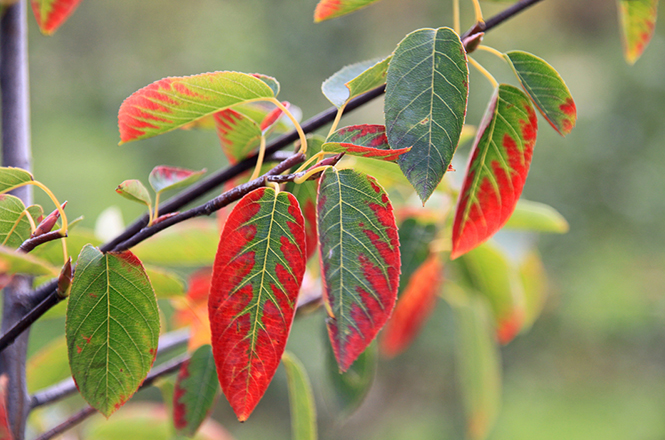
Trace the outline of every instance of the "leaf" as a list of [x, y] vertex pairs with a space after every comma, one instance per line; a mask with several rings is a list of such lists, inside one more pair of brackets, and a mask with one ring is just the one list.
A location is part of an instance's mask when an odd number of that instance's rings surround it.
[[18, 198], [14, 196], [6, 194], [0, 194], [0, 245], [13, 249], [19, 248], [23, 242], [30, 237], [31, 229], [31, 225], [27, 217], [29, 215], [22, 201]]
[[222, 149], [230, 164], [234, 164], [245, 158], [255, 149], [259, 146], [262, 133], [259, 124], [248, 117], [232, 109], [227, 109], [214, 114], [216, 130], [221, 143]]
[[135, 392], [148, 374], [156, 355], [160, 325], [159, 311], [153, 289], [140, 261], [130, 252], [103, 254], [91, 245], [87, 245], [81, 251], [67, 309], [66, 331], [69, 359], [73, 377], [81, 394], [88, 403], [107, 417], [124, 404]]
[[398, 162], [403, 173], [416, 190], [423, 203], [429, 198], [447, 170], [459, 141], [465, 119], [468, 91], [468, 71], [466, 54], [458, 35], [449, 28], [417, 30], [406, 36], [397, 46], [388, 69], [384, 108], [388, 141], [393, 149], [413, 147], [411, 151], [401, 156]]
[[378, 0], [320, 0], [315, 9], [314, 18], [315, 23], [345, 15], [369, 5], [377, 1]]
[[274, 97], [278, 95], [280, 91], [280, 85], [278, 81], [273, 77], [263, 74], [255, 73], [250, 75], [260, 80], [269, 87], [272, 91]]
[[[263, 122], [269, 115], [277, 110], [274, 104], [265, 102], [258, 101], [241, 104], [234, 106], [234, 110], [239, 112], [248, 117], [259, 124]], [[280, 117], [271, 128], [271, 131], [275, 133], [282, 134], [295, 129], [290, 119], [285, 117]], [[296, 120], [300, 121], [302, 117], [302, 110], [298, 107], [292, 104], [289, 104], [289, 110]]]
[[19, 168], [9, 167], [0, 167], [0, 192], [5, 192], [8, 190], [17, 186], [34, 180], [31, 173], [25, 170]]
[[194, 352], [190, 359], [181, 366], [175, 386], [173, 400], [173, 414], [174, 424], [177, 434], [190, 437], [194, 435], [211, 410], [218, 390], [217, 378], [214, 359], [210, 345], [203, 345]]
[[525, 230], [549, 233], [557, 233], [562, 234], [568, 232], [569, 226], [565, 218], [554, 208], [545, 204], [520, 199], [517, 204], [515, 210], [503, 228], [508, 229]]
[[453, 228], [451, 259], [455, 259], [487, 240], [507, 222], [514, 210], [523, 188], [529, 169], [537, 132], [537, 118], [529, 99], [521, 90], [509, 85], [502, 84], [497, 89], [491, 100], [480, 127], [471, 152], [465, 178], [458, 201]]
[[638, 60], [649, 43], [654, 33], [657, 16], [657, 12], [658, 0], [618, 0], [619, 17], [621, 22], [624, 51], [624, 56], [627, 62], [632, 65]]
[[118, 119], [121, 139], [121, 143], [147, 138], [162, 134], [239, 103], [274, 97], [276, 93], [270, 85], [275, 88], [276, 80], [267, 81], [269, 77], [259, 77], [237, 72], [222, 71], [185, 77], [168, 77], [153, 83], [139, 90], [126, 99], [120, 107]]
[[289, 352], [285, 352], [282, 356], [282, 361], [286, 370], [289, 393], [289, 397], [291, 413], [292, 437], [293, 440], [316, 440], [318, 437], [317, 432], [316, 409], [311, 384], [305, 369], [299, 359]]
[[145, 271], [149, 278], [158, 299], [180, 297], [184, 296], [186, 290], [184, 282], [176, 273], [157, 267], [145, 265]]
[[193, 171], [181, 168], [168, 166], [156, 166], [151, 172], [149, 176], [149, 182], [156, 193], [168, 190], [186, 187], [198, 180], [207, 170]]
[[43, 347], [28, 359], [26, 367], [26, 380], [29, 393], [33, 393], [51, 386], [71, 376], [70, 368], [67, 353], [67, 346], [65, 336], [61, 335]]
[[520, 264], [518, 269], [523, 288], [525, 300], [525, 312], [521, 332], [527, 331], [541, 314], [547, 297], [548, 284], [547, 275], [538, 251], [532, 250], [526, 256]]
[[398, 228], [399, 234], [401, 261], [401, 273], [398, 293], [402, 293], [416, 271], [427, 259], [430, 253], [429, 248], [431, 242], [436, 238], [437, 230], [437, 226], [431, 221], [423, 220], [411, 217], [404, 220]]
[[322, 150], [326, 152], [337, 153], [345, 153], [351, 155], [378, 159], [382, 160], [395, 162], [403, 154], [409, 151], [410, 147], [398, 150], [392, 150], [389, 145], [385, 133], [385, 126], [381, 125], [356, 125], [342, 128], [331, 135], [322, 146]]
[[81, 2], [81, 0], [31, 0], [32, 9], [37, 22], [42, 33], [46, 35], [51, 35], [64, 23], [75, 10]]
[[123, 182], [117, 187], [115, 191], [122, 196], [130, 200], [150, 206], [152, 203], [150, 195], [144, 185], [138, 180], [133, 179], [131, 180], [127, 180]]
[[285, 192], [276, 193], [272, 188], [260, 188], [244, 196], [229, 215], [220, 239], [213, 269], [213, 276], [209, 302], [213, 352], [222, 389], [240, 421], [247, 419], [265, 392], [279, 364], [295, 313], [295, 305], [305, 269], [305, 240], [304, 221], [295, 196]]
[[577, 116], [576, 106], [568, 88], [558, 72], [544, 60], [527, 52], [519, 51], [512, 51], [505, 54], [505, 57], [513, 69], [521, 84], [540, 112], [555, 130], [564, 137], [575, 127]]
[[[260, 130], [264, 136], [268, 134], [277, 124], [284, 114], [283, 110], [277, 106], [276, 108], [266, 115], [260, 124]], [[290, 108], [290, 103], [286, 101], [283, 101], [282, 104], [287, 110]]]
[[212, 273], [212, 268], [203, 268], [190, 275], [189, 280], [189, 288], [186, 295], [186, 301], [183, 301], [175, 303], [177, 311], [173, 318], [177, 326], [190, 326], [191, 333], [188, 345], [188, 350], [193, 351], [204, 344], [211, 344], [211, 336], [210, 323], [208, 313], [208, 299], [211, 285]]
[[0, 376], [0, 440], [13, 440], [13, 436], [10, 424], [9, 423], [9, 417], [7, 409], [7, 396], [8, 376], [4, 374]]
[[339, 109], [351, 99], [386, 83], [386, 78], [388, 65], [392, 57], [388, 57], [384, 59], [374, 59], [360, 62], [346, 66], [324, 81], [322, 85], [322, 92], [330, 102]]
[[33, 255], [17, 252], [13, 249], [4, 246], [0, 246], [0, 274], [18, 274], [16, 273], [31, 275], [49, 275], [53, 277], [57, 277], [59, 273], [58, 269], [47, 262]]
[[389, 358], [395, 357], [407, 349], [419, 333], [422, 327], [433, 311], [436, 304], [437, 294], [440, 290], [443, 280], [443, 264], [438, 256], [432, 254], [418, 269], [411, 278], [405, 290], [402, 294], [391, 317], [388, 321], [382, 335], [380, 347], [383, 355]]
[[395, 303], [399, 283], [400, 265], [399, 241], [392, 206], [386, 193], [373, 177], [348, 169], [339, 171], [333, 168], [325, 169], [320, 181], [317, 206], [319, 245], [322, 268], [323, 297], [328, 313], [327, 327], [332, 346], [341, 371], [346, 371], [371, 342], [390, 316]]
[[365, 351], [360, 354], [356, 360], [346, 372], [340, 372], [332, 349], [328, 349], [326, 367], [332, 385], [331, 390], [336, 405], [340, 411], [342, 418], [346, 418], [355, 412], [360, 406], [369, 392], [374, 381], [377, 367], [378, 351], [376, 343], [371, 343]]

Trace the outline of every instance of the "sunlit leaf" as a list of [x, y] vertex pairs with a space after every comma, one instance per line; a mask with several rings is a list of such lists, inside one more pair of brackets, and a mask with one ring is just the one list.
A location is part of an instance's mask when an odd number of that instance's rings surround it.
[[401, 261], [401, 272], [399, 288], [399, 295], [403, 292], [416, 270], [423, 264], [430, 254], [429, 248], [431, 242], [435, 239], [437, 232], [437, 226], [431, 221], [415, 218], [408, 218], [399, 225], [399, 234]]
[[31, 0], [32, 10], [42, 33], [49, 35], [53, 34], [69, 17], [75, 10], [81, 2], [81, 0]]
[[506, 58], [516, 74], [522, 86], [541, 113], [557, 132], [564, 136], [569, 133], [575, 127], [577, 116], [576, 106], [568, 88], [563, 80], [556, 70], [544, 60], [527, 52], [519, 51], [512, 51], [505, 54]]
[[491, 100], [480, 127], [471, 152], [464, 182], [459, 197], [453, 228], [451, 259], [456, 258], [474, 248], [488, 239], [507, 222], [514, 210], [523, 188], [529, 169], [537, 132], [537, 117], [529, 99], [522, 91], [512, 86], [503, 84], [497, 88]]
[[151, 206], [152, 203], [150, 195], [148, 191], [142, 183], [138, 180], [133, 179], [131, 180], [127, 180], [123, 182], [117, 187], [115, 191], [120, 195], [130, 200], [149, 206]]
[[285, 352], [282, 356], [282, 361], [286, 370], [289, 393], [289, 397], [291, 413], [292, 440], [316, 440], [318, 437], [317, 430], [316, 409], [311, 385], [306, 371], [299, 359], [289, 352]]
[[520, 199], [517, 204], [515, 210], [503, 228], [509, 229], [526, 230], [550, 233], [564, 233], [568, 232], [569, 228], [568, 222], [557, 210], [550, 206], [545, 204]]
[[11, 248], [0, 245], [0, 274], [15, 274], [42, 275], [58, 276], [59, 272], [58, 268], [51, 265], [50, 263], [32, 255], [18, 252]]
[[619, 15], [622, 28], [622, 32], [624, 51], [624, 57], [629, 64], [634, 64], [641, 55], [649, 43], [654, 33], [657, 15], [658, 0], [618, 0]]
[[351, 99], [370, 90], [385, 84], [388, 66], [391, 56], [384, 59], [374, 59], [360, 62], [346, 66], [324, 81], [322, 85], [322, 91], [328, 100], [338, 108], [342, 107], [345, 104]]
[[459, 141], [465, 118], [468, 92], [468, 71], [466, 54], [458, 35], [449, 28], [417, 30], [406, 36], [398, 45], [388, 68], [385, 103], [384, 108], [388, 141], [393, 149], [413, 147], [411, 151], [401, 156], [398, 162], [402, 171], [416, 190], [423, 203], [429, 198], [447, 170]]
[[25, 206], [21, 200], [13, 195], [3, 194], [0, 197], [0, 245], [5, 246], [9, 248], [16, 249], [26, 240], [30, 237], [31, 230], [31, 226]]
[[29, 358], [26, 365], [26, 379], [29, 393], [44, 389], [70, 377], [71, 375], [67, 352], [67, 346], [65, 336], [63, 335], [55, 339], [43, 347]]
[[329, 19], [335, 18], [355, 11], [377, 1], [378, 0], [320, 0], [316, 7], [314, 15], [314, 22], [320, 22]]
[[340, 412], [342, 418], [348, 417], [358, 409], [371, 389], [376, 374], [378, 354], [377, 342], [373, 342], [359, 356], [346, 372], [340, 372], [333, 352], [331, 348], [327, 349], [326, 364], [326, 369], [332, 385], [330, 391], [336, 407]]
[[278, 95], [280, 91], [280, 85], [278, 81], [273, 77], [263, 74], [255, 73], [249, 75], [260, 80], [270, 88], [273, 93], [273, 97]]
[[333, 133], [322, 146], [322, 150], [326, 152], [337, 153], [345, 153], [349, 155], [378, 159], [388, 161], [397, 161], [399, 156], [409, 151], [409, 147], [398, 150], [393, 150], [388, 143], [385, 133], [385, 126], [381, 125], [355, 125], [342, 128]]
[[267, 77], [258, 78], [252, 75], [236, 72], [223, 71], [184, 77], [168, 77], [153, 83], [137, 91], [124, 101], [120, 108], [118, 119], [122, 143], [151, 137], [173, 130], [205, 116], [225, 109], [235, 104], [248, 101], [275, 97], [275, 92], [266, 82], [270, 82], [273, 88], [277, 81], [268, 81]]
[[252, 150], [256, 149], [259, 145], [262, 134], [259, 124], [241, 113], [233, 109], [226, 109], [213, 115], [218, 136], [220, 140], [223, 152], [232, 165], [247, 157]]
[[158, 299], [180, 297], [184, 295], [186, 290], [183, 280], [175, 273], [162, 268], [146, 265], [145, 270], [149, 278]]
[[80, 253], [68, 305], [66, 325], [67, 345], [72, 374], [79, 390], [87, 402], [107, 417], [124, 404], [136, 391], [150, 370], [156, 355], [160, 325], [156, 297], [140, 261], [130, 252], [104, 254], [88, 244]]
[[400, 265], [399, 241], [392, 206], [386, 193], [374, 178], [349, 169], [339, 171], [330, 167], [323, 174], [320, 181], [317, 208], [319, 240], [325, 303], [328, 314], [327, 327], [332, 346], [341, 371], [346, 371], [371, 342], [390, 316], [395, 303], [399, 283]]
[[222, 233], [215, 259], [209, 305], [214, 356], [221, 386], [239, 420], [243, 421], [247, 419], [265, 392], [279, 364], [295, 313], [295, 305], [305, 269], [305, 237], [304, 222], [296, 197], [286, 192], [277, 193], [271, 188], [260, 188], [244, 196], [229, 215]]
[[181, 168], [168, 166], [156, 166], [151, 172], [149, 176], [149, 183], [157, 194], [163, 191], [186, 187], [199, 179], [206, 171], [205, 169], [198, 171], [193, 171]]
[[393, 314], [388, 321], [382, 334], [380, 347], [383, 355], [387, 357], [394, 357], [406, 350], [419, 333], [422, 327], [433, 311], [436, 304], [437, 295], [441, 288], [443, 280], [443, 264], [438, 256], [432, 254], [413, 274], [405, 290], [400, 297]]
[[218, 388], [217, 376], [211, 346], [203, 345], [193, 353], [190, 359], [181, 366], [175, 386], [173, 400], [173, 412], [174, 426], [178, 434], [188, 436], [194, 435], [211, 410]]
[[8, 167], [0, 167], [0, 192], [4, 192], [21, 184], [34, 180], [32, 174], [29, 172], [20, 168]]
[[524, 292], [525, 302], [525, 307], [524, 319], [521, 331], [525, 331], [529, 329], [540, 315], [543, 309], [547, 295], [548, 285], [547, 275], [540, 256], [537, 251], [533, 250], [526, 255], [519, 266], [519, 273]]

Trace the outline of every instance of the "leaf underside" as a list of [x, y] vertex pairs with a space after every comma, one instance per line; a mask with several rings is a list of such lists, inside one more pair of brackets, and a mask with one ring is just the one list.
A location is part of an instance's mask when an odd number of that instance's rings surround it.
[[322, 91], [328, 100], [338, 108], [342, 107], [351, 99], [385, 83], [386, 79], [388, 64], [391, 57], [383, 59], [373, 59], [352, 64], [344, 67], [323, 82], [322, 87]]
[[640, 57], [649, 43], [654, 33], [657, 15], [658, 0], [618, 0], [619, 13], [622, 31], [622, 39], [624, 51], [624, 57], [629, 64], [634, 64]]
[[233, 109], [227, 109], [214, 114], [215, 127], [224, 153], [229, 163], [234, 164], [248, 156], [250, 152], [259, 146], [260, 141], [262, 134], [259, 124], [250, 118], [239, 112]]
[[345, 127], [330, 135], [326, 142], [322, 145], [322, 150], [326, 152], [337, 153], [345, 153], [351, 155], [376, 159], [393, 162], [397, 160], [399, 156], [409, 151], [409, 148], [397, 150], [391, 149], [385, 134], [385, 126], [381, 125], [375, 125], [365, 124]]
[[206, 170], [194, 171], [177, 167], [167, 166], [156, 166], [151, 172], [149, 176], [149, 182], [155, 192], [159, 193], [163, 191], [181, 188], [185, 187], [193, 183], [197, 180], [204, 174]]
[[378, 0], [320, 0], [316, 7], [314, 15], [314, 21], [319, 22], [348, 14], [376, 2]]
[[53, 34], [71, 15], [83, 0], [31, 0], [31, 4], [34, 15], [42, 33], [49, 35]]

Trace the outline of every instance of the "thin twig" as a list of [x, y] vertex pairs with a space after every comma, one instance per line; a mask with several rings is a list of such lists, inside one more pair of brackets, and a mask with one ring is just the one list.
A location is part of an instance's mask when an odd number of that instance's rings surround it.
[[38, 246], [47, 242], [63, 238], [63, 236], [60, 230], [56, 230], [25, 240], [21, 245], [18, 250], [23, 252], [28, 253]]

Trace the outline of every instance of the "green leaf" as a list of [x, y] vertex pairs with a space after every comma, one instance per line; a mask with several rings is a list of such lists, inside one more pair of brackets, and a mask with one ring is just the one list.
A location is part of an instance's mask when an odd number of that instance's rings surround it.
[[658, 0], [618, 0], [619, 17], [621, 22], [624, 52], [624, 57], [629, 64], [634, 64], [640, 57], [649, 43], [654, 33], [657, 15]]
[[525, 300], [525, 309], [524, 320], [521, 330], [523, 332], [529, 329], [540, 315], [543, 309], [547, 295], [548, 285], [547, 275], [541, 258], [539, 254], [536, 250], [531, 250], [521, 262], [518, 269], [524, 292]]
[[193, 171], [181, 168], [168, 166], [156, 166], [151, 172], [149, 176], [149, 183], [157, 194], [163, 191], [182, 188], [190, 185], [199, 179], [207, 170]]
[[496, 90], [489, 104], [470, 154], [471, 156], [459, 198], [453, 226], [451, 259], [456, 258], [487, 240], [507, 222], [514, 210], [521, 193], [529, 171], [537, 133], [537, 117], [529, 99], [520, 89], [503, 83]]
[[130, 252], [103, 254], [92, 246], [86, 245], [79, 256], [67, 310], [66, 331], [69, 359], [73, 377], [81, 394], [88, 403], [107, 417], [124, 404], [135, 392], [148, 374], [156, 355], [160, 325], [160, 321], [156, 298], [141, 262]]
[[51, 386], [71, 376], [70, 368], [67, 353], [67, 346], [65, 336], [62, 335], [47, 344], [28, 359], [26, 366], [26, 379], [29, 393], [33, 393]]
[[176, 273], [157, 267], [145, 265], [145, 270], [149, 278], [158, 299], [181, 297], [185, 295], [186, 291], [186, 287], [184, 281]]
[[9, 248], [16, 249], [26, 240], [30, 237], [31, 229], [31, 225], [27, 217], [29, 215], [22, 201], [18, 198], [14, 196], [3, 193], [0, 197], [0, 245], [5, 246]]
[[345, 127], [330, 135], [326, 142], [322, 146], [322, 150], [326, 152], [337, 153], [345, 153], [351, 155], [377, 159], [394, 162], [403, 154], [409, 151], [410, 147], [398, 150], [393, 150], [388, 143], [385, 133], [385, 127], [382, 125], [373, 125], [365, 124]]
[[80, 4], [82, 0], [31, 0], [32, 9], [37, 22], [42, 33], [46, 35], [51, 35], [64, 23]]
[[178, 434], [190, 437], [194, 435], [209, 413], [214, 402], [219, 386], [211, 346], [207, 344], [200, 347], [193, 353], [192, 357], [181, 366], [175, 386], [173, 398], [173, 414], [174, 426]]
[[320, 0], [316, 7], [314, 15], [314, 21], [317, 23], [329, 19], [335, 18], [355, 11], [376, 2], [378, 0]]
[[278, 81], [273, 77], [263, 74], [256, 73], [250, 75], [257, 78], [266, 84], [271, 90], [273, 94], [273, 97], [275, 97], [279, 94], [280, 90], [280, 85]]
[[244, 196], [230, 213], [221, 236], [213, 268], [213, 276], [208, 305], [211, 325], [213, 352], [222, 389], [239, 420], [246, 420], [264, 394], [280, 362], [295, 313], [295, 308], [306, 265], [304, 220], [295, 197], [284, 191], [277, 193], [273, 188], [259, 188]]
[[243, 102], [274, 97], [277, 82], [272, 78], [263, 76], [259, 77], [243, 73], [223, 71], [184, 77], [168, 77], [153, 83], [136, 92], [124, 101], [120, 108], [118, 119], [120, 129], [121, 143], [152, 137], [178, 128], [204, 117]]
[[318, 437], [317, 432], [316, 409], [311, 385], [306, 371], [299, 359], [289, 352], [284, 352], [282, 359], [286, 372], [287, 376], [291, 414], [292, 436], [292, 440], [316, 440]]
[[567, 86], [557, 71], [543, 59], [529, 53], [521, 51], [512, 51], [505, 54], [505, 57], [513, 69], [521, 84], [540, 112], [555, 130], [563, 136], [567, 135], [575, 127], [577, 115], [575, 103]]
[[520, 199], [517, 204], [515, 210], [503, 228], [510, 229], [525, 230], [549, 233], [557, 233], [562, 234], [568, 232], [569, 228], [568, 222], [557, 210], [550, 206], [545, 204]]
[[4, 192], [10, 189], [27, 182], [33, 181], [34, 179], [31, 173], [25, 170], [19, 168], [9, 167], [0, 167], [0, 192]]
[[245, 158], [255, 149], [259, 146], [262, 133], [259, 124], [250, 118], [233, 109], [227, 109], [214, 114], [216, 130], [221, 143], [222, 149], [230, 164], [234, 164]]
[[449, 28], [417, 30], [406, 36], [398, 45], [388, 68], [386, 94], [384, 108], [388, 141], [393, 149], [413, 147], [411, 151], [401, 156], [398, 162], [402, 171], [416, 190], [423, 203], [429, 198], [447, 170], [459, 141], [465, 119], [468, 91], [468, 71], [466, 54], [458, 35]]
[[334, 105], [339, 108], [346, 104], [349, 100], [384, 84], [385, 85], [388, 65], [392, 57], [391, 56], [384, 59], [374, 59], [360, 62], [346, 66], [324, 81], [322, 85], [322, 91], [328, 100]]
[[317, 207], [320, 258], [322, 266], [322, 283], [324, 287], [324, 300], [328, 314], [327, 327], [332, 346], [341, 371], [346, 371], [371, 342], [386, 322], [394, 307], [399, 283], [400, 263], [399, 241], [392, 206], [386, 193], [374, 178], [349, 169], [339, 171], [334, 168], [327, 168], [320, 179]]
[[404, 220], [399, 227], [399, 236], [401, 260], [401, 272], [399, 288], [399, 294], [403, 292], [416, 270], [425, 262], [430, 253], [429, 248], [430, 244], [435, 238], [438, 231], [436, 224], [432, 221], [423, 220], [411, 217]]
[[151, 206], [152, 203], [150, 195], [148, 191], [142, 183], [138, 180], [133, 179], [131, 180], [127, 180], [123, 182], [117, 187], [115, 191], [122, 196], [130, 200], [149, 206]]
[[0, 273], [13, 275], [18, 273], [38, 276], [43, 275], [58, 276], [59, 270], [46, 261], [32, 255], [18, 252], [11, 248], [0, 246]]
[[378, 353], [377, 342], [372, 342], [365, 351], [360, 354], [356, 360], [346, 372], [340, 372], [332, 349], [327, 349], [326, 364], [326, 369], [332, 386], [330, 391], [336, 407], [340, 412], [342, 418], [345, 418], [353, 414], [360, 406], [369, 392], [376, 376]]

